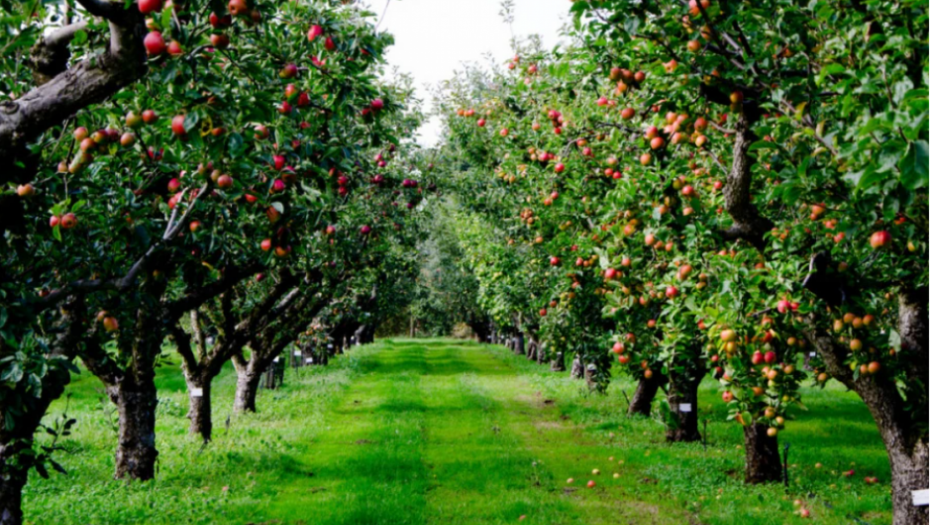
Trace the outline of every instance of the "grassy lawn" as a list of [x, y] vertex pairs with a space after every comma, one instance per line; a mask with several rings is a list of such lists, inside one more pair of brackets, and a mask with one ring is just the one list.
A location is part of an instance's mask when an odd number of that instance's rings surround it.
[[[506, 349], [447, 340], [385, 340], [337, 358], [330, 367], [289, 370], [284, 389], [260, 393], [258, 414], [229, 418], [236, 379], [229, 368], [215, 385], [215, 441], [205, 448], [187, 435], [185, 386], [176, 364], [161, 367], [158, 380], [161, 401], [158, 426], [159, 472], [155, 482], [128, 484], [112, 480], [116, 418], [97, 380], [85, 373], [70, 387], [70, 400], [58, 402], [50, 418], [65, 411], [80, 422], [57, 458], [70, 472], [44, 481], [33, 474], [25, 495], [26, 519], [35, 524], [78, 525], [131, 524], [499, 524], [777, 524], [806, 522], [794, 514], [796, 498], [803, 500], [819, 524], [890, 524], [889, 466], [874, 423], [858, 398], [836, 386], [802, 392], [807, 407], [779, 438], [790, 445], [791, 486], [746, 487], [742, 482], [742, 430], [727, 420], [718, 385], [709, 380], [702, 388], [700, 416], [708, 421], [708, 445], [665, 445], [663, 424], [656, 419], [626, 418], [623, 391], [632, 396], [633, 384], [621, 379], [614, 382], [606, 396], [588, 395], [583, 384], [510, 354]], [[863, 477], [875, 475], [881, 484], [866, 486]], [[849, 479], [841, 474], [851, 468], [857, 472]], [[584, 487], [589, 479], [597, 482], [594, 489]]]

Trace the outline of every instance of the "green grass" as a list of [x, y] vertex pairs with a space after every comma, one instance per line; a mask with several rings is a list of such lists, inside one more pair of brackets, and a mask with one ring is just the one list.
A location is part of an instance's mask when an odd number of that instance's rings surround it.
[[[70, 472], [44, 481], [33, 474], [25, 495], [27, 521], [37, 524], [358, 524], [498, 524], [519, 522], [533, 524], [777, 524], [805, 522], [794, 514], [793, 500], [803, 499], [818, 523], [847, 524], [858, 518], [872, 525], [890, 522], [889, 466], [874, 424], [859, 399], [837, 387], [803, 392], [808, 409], [780, 435], [782, 443], [790, 442], [791, 486], [746, 487], [742, 482], [741, 428], [727, 420], [718, 385], [709, 380], [702, 386], [700, 416], [708, 421], [709, 445], [666, 445], [660, 420], [626, 417], [623, 390], [632, 395], [633, 384], [621, 378], [613, 383], [606, 396], [589, 395], [584, 385], [498, 348], [446, 340], [386, 340], [339, 357], [330, 367], [289, 371], [283, 390], [260, 393], [258, 414], [229, 418], [236, 377], [227, 368], [215, 386], [215, 441], [205, 449], [187, 435], [186, 392], [176, 364], [159, 369], [158, 476], [154, 482], [126, 484], [112, 479], [115, 417], [96, 379], [84, 374], [69, 387], [68, 413], [79, 421], [58, 459]], [[875, 474], [883, 483], [867, 487], [861, 478]], [[67, 403], [62, 399], [49, 417], [60, 415]], [[850, 479], [840, 474], [853, 467], [857, 473]], [[590, 478], [598, 482], [594, 490], [583, 487]]]

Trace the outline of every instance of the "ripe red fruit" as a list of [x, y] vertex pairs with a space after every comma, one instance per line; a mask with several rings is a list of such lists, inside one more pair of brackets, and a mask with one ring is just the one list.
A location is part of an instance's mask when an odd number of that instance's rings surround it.
[[764, 360], [766, 364], [772, 364], [776, 362], [777, 358], [776, 354], [772, 351], [769, 351], [764, 354]]
[[624, 120], [628, 120], [632, 119], [635, 115], [635, 110], [631, 108], [624, 108], [621, 112], [621, 116]]
[[786, 300], [780, 300], [777, 304], [777, 312], [784, 314], [791, 310], [791, 303]]
[[172, 56], [178, 56], [183, 54], [183, 50], [180, 43], [174, 40], [168, 44], [167, 49], [168, 54]]
[[870, 244], [873, 249], [879, 249], [891, 243], [891, 234], [887, 231], [884, 230], [873, 233], [870, 238]]
[[186, 134], [185, 123], [185, 115], [177, 115], [172, 118], [171, 125], [171, 129], [174, 134], [178, 136], [182, 136]]
[[552, 256], [549, 261], [551, 266], [557, 266], [560, 264], [560, 260], [558, 257], [554, 256]]
[[102, 322], [104, 329], [108, 332], [113, 332], [119, 329], [119, 324], [117, 319], [113, 317], [107, 316], [104, 317]]
[[594, 488], [596, 485], [595, 481], [591, 480], [587, 483], [587, 488]]
[[60, 217], [54, 215], [50, 217], [49, 222], [50, 227], [54, 228], [60, 224]]
[[161, 33], [157, 31], [152, 31], [145, 36], [143, 43], [148, 55], [156, 56], [165, 52], [166, 46], [164, 39]]
[[142, 112], [142, 121], [147, 124], [154, 123], [158, 117], [154, 111], [149, 109]]
[[273, 162], [275, 170], [280, 171], [285, 167], [286, 162], [286, 158], [281, 155], [273, 155]]
[[559, 163], [555, 165], [554, 169], [557, 174], [562, 174], [565, 170], [565, 165], [561, 163]]
[[34, 194], [34, 186], [29, 183], [17, 186], [16, 192], [18, 196], [23, 198], [30, 197]]
[[284, 181], [280, 179], [276, 179], [272, 184], [271, 192], [276, 193], [280, 193], [286, 189], [286, 185]]
[[139, 0], [138, 5], [139, 11], [144, 14], [148, 14], [154, 12], [158, 12], [162, 10], [163, 6], [163, 0]]
[[218, 177], [216, 183], [219, 188], [224, 189], [228, 189], [232, 187], [234, 182], [232, 178], [228, 175], [224, 174]]
[[693, 196], [695, 192], [693, 187], [689, 185], [687, 185], [682, 188], [681, 192], [684, 197], [691, 197]]
[[617, 271], [614, 268], [610, 268], [605, 271], [605, 278], [606, 280], [610, 280], [614, 279], [617, 275]]
[[189, 224], [189, 228], [192, 233], [197, 231], [201, 226], [201, 223], [198, 221], [193, 221]]
[[486, 123], [485, 119], [479, 119], [477, 122], [478, 127], [483, 127], [487, 124]]
[[174, 192], [178, 191], [180, 187], [180, 182], [178, 178], [173, 178], [169, 180], [167, 187], [168, 191], [173, 193]]
[[371, 102], [370, 107], [373, 111], [379, 111], [383, 109], [384, 107], [384, 102], [381, 98], [376, 98]]
[[542, 317], [544, 317], [547, 315], [547, 311], [546, 309], [542, 309], [539, 311], [539, 315]]
[[73, 228], [77, 225], [77, 219], [74, 213], [69, 212], [63, 215], [60, 220], [60, 227], [67, 230]]
[[733, 401], [734, 397], [731, 391], [726, 391], [722, 394], [722, 398], [725, 403], [729, 403]]
[[230, 42], [228, 35], [221, 33], [211, 34], [210, 38], [211, 44], [216, 48], [220, 49], [224, 49], [228, 47]]
[[312, 25], [308, 31], [307, 35], [308, 41], [312, 42], [318, 37], [323, 35], [323, 28], [319, 25]]
[[231, 16], [227, 15], [220, 17], [215, 13], [211, 13], [209, 17], [209, 21], [212, 27], [219, 28], [228, 27], [232, 22]]
[[334, 41], [331, 37], [327, 37], [325, 41], [325, 42], [324, 46], [327, 51], [333, 51], [337, 48]]
[[360, 230], [361, 234], [366, 235], [370, 234], [371, 232], [371, 227], [367, 225], [363, 225]]
[[664, 146], [665, 144], [665, 140], [661, 137], [655, 137], [651, 139], [650, 144], [651, 149], [655, 150], [660, 148]]
[[261, 249], [264, 251], [269, 251], [272, 247], [273, 244], [271, 239], [267, 239], [262, 240], [260, 244]]
[[279, 74], [280, 77], [287, 79], [296, 77], [298, 73], [298, 69], [296, 64], [286, 64]]
[[667, 286], [665, 293], [668, 298], [672, 299], [678, 296], [679, 292], [677, 288], [673, 286], [669, 286], [668, 288]]
[[246, 4], [245, 0], [230, 0], [228, 4], [228, 9], [229, 13], [233, 16], [238, 16], [247, 12], [248, 8]]
[[285, 257], [290, 254], [291, 250], [290, 246], [283, 247], [285, 246], [279, 246], [275, 248], [275, 256], [281, 258]]

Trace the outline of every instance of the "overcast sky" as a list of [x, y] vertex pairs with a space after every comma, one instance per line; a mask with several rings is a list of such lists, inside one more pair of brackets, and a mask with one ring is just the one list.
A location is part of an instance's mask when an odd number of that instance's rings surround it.
[[[500, 0], [366, 0], [378, 17], [385, 13], [379, 28], [394, 34], [396, 44], [388, 50], [387, 59], [390, 66], [395, 66], [414, 77], [420, 98], [425, 102], [427, 111], [431, 111], [430, 98], [426, 86], [434, 86], [453, 76], [453, 72], [464, 62], [483, 62], [485, 54], [490, 52], [499, 63], [513, 57], [510, 29], [500, 15]], [[541, 36], [545, 47], [550, 48], [558, 42], [559, 29], [567, 18], [571, 0], [515, 0], [514, 34], [521, 38], [535, 33]], [[438, 118], [433, 118], [420, 129], [419, 143], [430, 147], [439, 140], [440, 124]]]

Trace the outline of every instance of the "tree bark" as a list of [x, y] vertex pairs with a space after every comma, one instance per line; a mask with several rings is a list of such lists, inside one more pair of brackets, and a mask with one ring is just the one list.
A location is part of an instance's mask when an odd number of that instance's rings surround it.
[[756, 484], [782, 481], [783, 477], [781, 458], [779, 454], [777, 437], [767, 436], [768, 426], [760, 424], [752, 424], [744, 427], [744, 444], [746, 452], [746, 462], [745, 483], [750, 484]]
[[659, 389], [666, 379], [658, 377], [661, 374], [656, 374], [650, 379], [640, 379], [633, 397], [630, 401], [630, 405], [628, 409], [628, 415], [650, 416], [652, 404], [656, 396]]
[[524, 334], [518, 332], [514, 337], [514, 351], [516, 355], [525, 355], [525, 341]]
[[153, 479], [155, 474], [155, 464], [158, 454], [155, 445], [155, 431], [156, 409], [158, 402], [153, 376], [147, 375], [135, 380], [128, 377], [115, 386], [108, 388], [111, 398], [117, 406], [119, 417], [119, 428], [115, 478], [120, 479], [128, 478], [142, 481]]
[[234, 403], [234, 411], [238, 413], [249, 412], [256, 412], [256, 399], [261, 376], [261, 372], [256, 371], [252, 365], [253, 361], [250, 361], [248, 365], [242, 370], [237, 370], [238, 375]]
[[[925, 425], [927, 411], [928, 381], [928, 288], [912, 289], [905, 288], [899, 294], [898, 331], [901, 337], [901, 346], [898, 359], [906, 362], [907, 381], [903, 382], [900, 389], [894, 378], [881, 371], [877, 374], [855, 376], [846, 363], [849, 354], [846, 346], [835, 344], [832, 334], [817, 331], [808, 335], [824, 361], [828, 373], [860, 396], [875, 420], [889, 457], [892, 475], [893, 525], [926, 525], [928, 521], [928, 507], [913, 507], [912, 491], [928, 489], [928, 438]], [[903, 398], [901, 388], [906, 392]]]
[[191, 436], [200, 435], [204, 443], [211, 441], [212, 437], [212, 378], [207, 373], [202, 376], [189, 376], [185, 378], [187, 386], [189, 399], [189, 410], [188, 417], [190, 421], [189, 432]]
[[573, 360], [571, 368], [570, 377], [573, 379], [580, 379], [584, 378], [585, 374], [585, 370], [580, 356], [576, 355]]
[[700, 441], [701, 437], [698, 427], [697, 405], [698, 401], [698, 388], [706, 372], [706, 368], [702, 367], [695, 370], [687, 370], [688, 373], [677, 372], [670, 366], [668, 381], [668, 403], [670, 410], [670, 416], [675, 419], [667, 428], [666, 438], [667, 442], [691, 442]]
[[23, 525], [22, 491], [27, 482], [28, 474], [28, 469], [6, 466], [14, 462], [19, 453], [27, 448], [22, 444], [14, 446], [3, 446], [0, 452], [0, 461], [4, 465], [3, 475], [0, 479], [0, 525]]
[[560, 351], [555, 353], [552, 357], [550, 361], [550, 370], [554, 372], [564, 372], [566, 369], [565, 364], [564, 353]]

